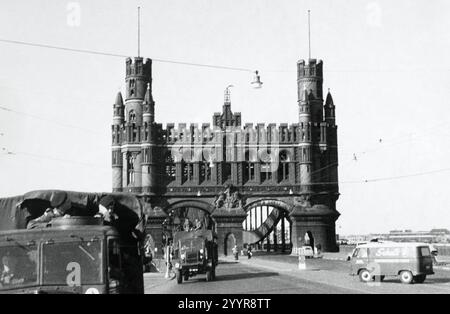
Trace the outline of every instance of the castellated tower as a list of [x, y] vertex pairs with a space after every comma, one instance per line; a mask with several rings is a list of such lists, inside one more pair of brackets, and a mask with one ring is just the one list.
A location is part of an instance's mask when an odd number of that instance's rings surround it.
[[152, 129], [154, 126], [154, 103], [152, 95], [152, 60], [137, 57], [133, 59], [129, 58], [126, 61], [126, 87], [125, 102], [123, 103], [122, 94], [118, 94], [114, 105], [113, 130], [112, 164], [113, 168], [113, 191], [141, 192], [144, 189], [150, 189], [154, 184], [151, 174], [156, 172], [152, 169]]
[[330, 93], [329, 92], [324, 106], [323, 93], [323, 60], [309, 59], [307, 63], [303, 59], [297, 63], [298, 79], [297, 78], [298, 88], [299, 120], [301, 136], [299, 143], [299, 154], [300, 158], [299, 162], [300, 182], [302, 186], [302, 193], [308, 195], [314, 192], [337, 192], [337, 137], [335, 121], [335, 107]]

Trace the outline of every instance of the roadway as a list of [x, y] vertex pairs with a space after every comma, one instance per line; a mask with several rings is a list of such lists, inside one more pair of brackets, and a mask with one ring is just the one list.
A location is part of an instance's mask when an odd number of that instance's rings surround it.
[[176, 283], [175, 279], [164, 279], [164, 273], [149, 273], [144, 276], [145, 293], [152, 294], [344, 294], [379, 293], [383, 294], [398, 293], [408, 293], [412, 294], [425, 293], [450, 293], [450, 270], [435, 269], [436, 274], [428, 277], [424, 284], [403, 285], [396, 278], [388, 279], [381, 283], [377, 282], [366, 284], [360, 282], [358, 278], [348, 275], [348, 263], [340, 260], [307, 260], [307, 270], [298, 270], [295, 256], [278, 256], [259, 256], [249, 260], [242, 258], [237, 262], [229, 258], [223, 259], [217, 268], [217, 280], [212, 282], [206, 282], [204, 274], [191, 278], [180, 285]]

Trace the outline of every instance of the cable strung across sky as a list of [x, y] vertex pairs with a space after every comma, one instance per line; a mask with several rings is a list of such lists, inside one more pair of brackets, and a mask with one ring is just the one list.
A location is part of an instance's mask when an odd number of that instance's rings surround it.
[[[79, 49], [52, 45], [37, 43], [28, 42], [22, 41], [12, 40], [0, 38], [0, 42], [21, 45], [59, 50], [80, 53], [98, 55], [114, 57], [127, 58], [131, 56], [121, 54], [95, 51], [86, 49]], [[255, 71], [250, 69], [244, 68], [227, 66], [217, 65], [205, 64], [190, 62], [172, 60], [168, 60], [156, 58], [152, 58], [152, 61], [156, 62], [165, 63], [177, 64], [182, 65], [202, 67], [219, 69], [223, 70], [227, 70], [249, 72], [253, 72]]]

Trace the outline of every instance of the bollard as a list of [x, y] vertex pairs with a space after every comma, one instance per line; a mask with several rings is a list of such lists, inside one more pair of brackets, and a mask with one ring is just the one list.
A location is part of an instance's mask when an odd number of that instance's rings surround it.
[[298, 265], [298, 269], [301, 270], [305, 270], [306, 268], [306, 258], [303, 250], [300, 248], [298, 251], [298, 259], [299, 257]]

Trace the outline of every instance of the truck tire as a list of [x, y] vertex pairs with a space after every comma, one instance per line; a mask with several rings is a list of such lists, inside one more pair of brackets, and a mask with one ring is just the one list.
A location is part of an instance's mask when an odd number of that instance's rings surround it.
[[418, 276], [414, 276], [414, 282], [417, 283], [423, 283], [425, 281], [426, 277], [426, 275], [416, 275]]
[[210, 269], [206, 271], [206, 281], [208, 282], [212, 281], [212, 272]]
[[405, 284], [409, 284], [413, 283], [413, 280], [414, 278], [411, 272], [405, 270], [400, 272], [400, 278], [401, 282]]
[[181, 270], [177, 270], [176, 273], [177, 284], [181, 284], [183, 279], [182, 277], [182, 273]]
[[362, 269], [359, 273], [359, 277], [362, 282], [370, 282], [372, 280], [372, 276], [369, 270], [365, 269]]
[[211, 273], [213, 282], [215, 279], [216, 281], [216, 271], [215, 267], [216, 268], [214, 264], [212, 267]]

